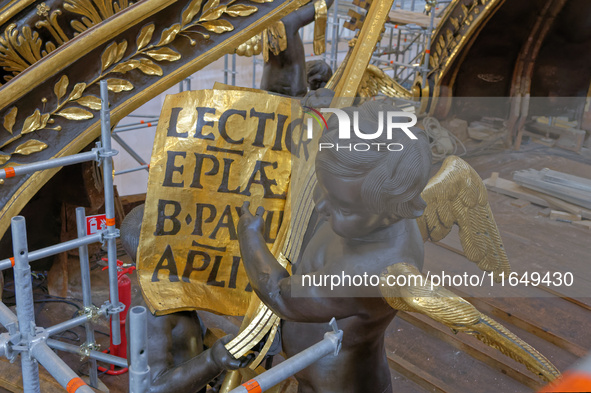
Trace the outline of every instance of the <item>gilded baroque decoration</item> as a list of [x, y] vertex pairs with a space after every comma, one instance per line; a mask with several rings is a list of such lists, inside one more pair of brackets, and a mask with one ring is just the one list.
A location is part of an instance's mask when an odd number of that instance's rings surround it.
[[367, 98], [376, 96], [380, 92], [390, 97], [395, 97], [407, 99], [411, 99], [411, 96], [407, 89], [402, 86], [377, 66], [370, 64], [367, 68], [361, 81], [358, 92], [358, 96]]
[[[59, 8], [53, 10], [44, 2], [36, 5], [36, 15], [40, 18], [35, 22], [31, 21], [30, 25], [25, 25], [19, 30], [16, 23], [9, 24], [0, 37], [0, 68], [11, 74], [3, 76], [6, 82], [26, 69], [33, 64], [76, 36], [131, 5], [127, 0], [65, 0], [63, 4], [63, 10]], [[66, 23], [67, 18], [58, 19], [65, 11], [78, 15], [80, 19], [71, 19], [72, 32], [69, 37], [60, 23]], [[50, 34], [51, 39], [43, 40], [40, 35], [43, 30]]]
[[[73, 32], [71, 38], [66, 34], [58, 19], [63, 13], [62, 9], [50, 10], [46, 3], [42, 3], [37, 6], [37, 15], [42, 18], [33, 25], [37, 29], [43, 29], [50, 33], [52, 39], [44, 41], [41, 37], [39, 32], [26, 25], [19, 30], [14, 22], [9, 24], [0, 38], [0, 67], [12, 75], [5, 75], [4, 79], [8, 81], [77, 35], [128, 7], [133, 3], [126, 0], [65, 0], [63, 10], [79, 15], [81, 19], [75, 19], [70, 22]], [[189, 37], [193, 46], [196, 42], [187, 35], [192, 33], [200, 34], [207, 38], [206, 32], [188, 30], [194, 27], [201, 27], [207, 31], [217, 34], [233, 30], [233, 26], [230, 22], [218, 19], [223, 13], [232, 17], [247, 16], [257, 11], [257, 6], [240, 4], [232, 5], [235, 0], [221, 6], [219, 1], [208, 1], [203, 8], [201, 16], [197, 22], [192, 21], [199, 11], [203, 1], [193, 1], [187, 8], [180, 23], [171, 27], [170, 33], [173, 40], [177, 33]], [[250, 0], [255, 3], [272, 2], [268, 0]]]
[[443, 18], [443, 22], [439, 25], [433, 37], [433, 43], [431, 49], [431, 55], [429, 60], [430, 68], [440, 74], [455, 53], [455, 48], [468, 37], [467, 32], [472, 31], [475, 20], [487, 9], [500, 1], [496, 0], [473, 0], [471, 4], [467, 5], [460, 2], [450, 5], [447, 12], [449, 16]]
[[[261, 34], [254, 36], [239, 46], [235, 51], [238, 56], [251, 57], [263, 53], [264, 61], [268, 61], [269, 53], [269, 49], [274, 55], [278, 55], [287, 48], [287, 40], [285, 31], [285, 27], [280, 20], [273, 25], [263, 31]], [[325, 0], [319, 0], [314, 3], [315, 11], [314, 40], [314, 52], [317, 56], [325, 52], [325, 36], [327, 16], [327, 6]]]
[[[86, 120], [94, 117], [93, 111], [99, 111], [101, 106], [100, 98], [92, 95], [83, 95], [89, 87], [106, 78], [109, 90], [115, 93], [132, 90], [134, 86], [129, 80], [119, 77], [109, 77], [115, 74], [125, 74], [136, 69], [146, 75], [159, 77], [163, 75], [163, 69], [157, 64], [163, 62], [174, 62], [181, 59], [181, 55], [169, 46], [178, 36], [188, 39], [193, 47], [197, 43], [191, 36], [197, 35], [207, 40], [211, 34], [222, 34], [233, 30], [234, 26], [230, 21], [219, 19], [223, 14], [233, 17], [242, 17], [256, 13], [258, 9], [255, 5], [235, 4], [236, 0], [230, 0], [226, 5], [221, 5], [219, 0], [209, 0], [203, 5], [203, 0], [192, 0], [182, 12], [179, 22], [165, 28], [159, 38], [154, 40], [155, 23], [144, 24], [137, 37], [132, 53], [125, 58], [128, 48], [127, 40], [109, 42], [101, 56], [101, 74], [89, 83], [82, 82], [76, 83], [69, 91], [70, 83], [67, 75], [62, 75], [53, 90], [56, 97], [56, 106], [50, 110], [46, 110], [47, 99], [42, 97], [40, 107], [36, 108], [25, 120], [20, 131], [13, 130], [19, 108], [13, 107], [9, 109], [3, 120], [3, 129], [14, 136], [0, 145], [1, 150], [16, 140], [29, 133], [49, 128], [60, 131], [62, 126], [47, 127], [55, 122], [55, 116], [74, 121]], [[0, 152], [0, 165], [5, 165], [13, 154], [30, 154], [47, 148], [47, 143], [28, 141], [26, 147], [19, 146], [11, 153]], [[13, 41], [23, 44], [19, 47], [27, 54], [35, 54], [30, 59], [36, 58], [40, 54], [41, 42], [37, 34], [26, 27], [22, 29], [36, 44], [25, 51], [23, 41], [15, 37]], [[116, 6], [105, 7], [98, 12], [87, 10], [88, 16], [83, 19], [84, 26], [90, 26], [102, 16], [111, 15], [120, 8], [116, 2]], [[254, 3], [273, 2], [268, 0], [249, 0]], [[69, 7], [78, 0], [68, 0]], [[91, 6], [90, 0], [80, 4]], [[46, 12], [46, 8], [38, 8], [38, 12]], [[75, 8], [81, 13], [83, 8]], [[26, 63], [21, 63], [24, 71]]]
[[[431, 97], [436, 100], [440, 93], [441, 82], [450, 74], [452, 78], [452, 85], [455, 77], [453, 64], [466, 45], [470, 45], [474, 36], [478, 34], [480, 27], [495, 10], [503, 4], [505, 0], [473, 0], [469, 2], [454, 0], [447, 8], [445, 14], [433, 34], [429, 62], [430, 73], [428, 78], [434, 82], [434, 91], [429, 93], [429, 83], [420, 80], [413, 90], [417, 91], [414, 95], [421, 96], [426, 100]], [[422, 94], [417, 92], [424, 88]], [[432, 105], [432, 109], [436, 106]]]

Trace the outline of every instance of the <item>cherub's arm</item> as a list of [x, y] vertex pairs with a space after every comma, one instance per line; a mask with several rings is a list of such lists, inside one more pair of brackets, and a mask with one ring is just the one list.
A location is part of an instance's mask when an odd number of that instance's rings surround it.
[[[326, 297], [321, 294], [322, 290], [314, 286], [302, 286], [302, 275], [290, 275], [277, 261], [268, 249], [262, 234], [264, 223], [261, 217], [264, 210], [260, 207], [254, 217], [248, 210], [248, 202], [244, 203], [238, 227], [238, 234], [241, 252], [246, 272], [249, 278], [252, 288], [264, 303], [283, 319], [300, 322], [327, 322], [333, 317], [340, 319], [355, 315], [359, 315], [363, 309], [356, 298]], [[292, 297], [292, 288], [296, 291], [298, 297]], [[316, 272], [310, 276], [323, 275], [322, 272]]]
[[226, 336], [215, 343], [212, 348], [205, 351], [183, 363], [166, 371], [155, 377], [151, 384], [149, 393], [161, 393], [174, 392], [197, 391], [203, 388], [211, 381], [225, 370], [233, 370], [246, 367], [253, 357], [253, 355], [246, 356], [239, 359], [234, 359], [224, 346], [234, 337], [230, 336]]
[[[245, 367], [253, 358], [253, 354], [236, 359], [229, 353], [225, 346], [234, 336], [228, 335], [215, 342], [212, 347], [198, 354], [175, 366], [173, 358], [175, 349], [172, 330], [179, 317], [174, 314], [157, 317], [149, 314], [147, 319], [148, 331], [148, 360], [152, 379], [148, 393], [189, 392], [195, 392], [201, 389], [225, 370], [233, 370]], [[184, 330], [188, 340], [192, 339], [191, 334], [196, 333], [190, 328]], [[129, 324], [126, 324], [126, 333], [129, 338]], [[145, 302], [141, 298], [138, 302], [145, 307]], [[198, 333], [201, 334], [201, 330], [197, 327]]]
[[[312, 0], [307, 4], [301, 7], [297, 10], [289, 14], [285, 17], [282, 20], [287, 29], [290, 29], [293, 34], [303, 27], [314, 21], [315, 17], [315, 11], [314, 0]], [[328, 9], [330, 8], [334, 0], [325, 0]]]

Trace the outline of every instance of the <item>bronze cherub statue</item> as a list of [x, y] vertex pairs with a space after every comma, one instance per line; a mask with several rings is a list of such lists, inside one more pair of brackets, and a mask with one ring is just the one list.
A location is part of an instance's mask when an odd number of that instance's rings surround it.
[[[149, 393], [185, 392], [190, 393], [205, 392], [207, 384], [215, 379], [226, 370], [234, 370], [246, 367], [254, 357], [252, 354], [235, 359], [227, 350], [225, 346], [234, 336], [228, 335], [216, 341], [210, 349], [205, 349], [203, 341], [205, 334], [204, 328], [198, 315], [195, 311], [182, 311], [159, 316], [148, 314], [147, 322], [148, 328], [148, 363], [150, 368], [151, 380]], [[132, 209], [122, 222], [121, 229], [121, 238], [124, 249], [135, 263], [144, 211], [143, 204]], [[143, 298], [140, 293], [132, 302], [134, 306], [139, 305], [147, 307]], [[129, 326], [125, 325], [129, 336]]]
[[[376, 148], [363, 152], [352, 149], [322, 149], [316, 155], [316, 186], [314, 197], [318, 219], [308, 225], [312, 235], [306, 236], [299, 259], [294, 263], [291, 276], [277, 261], [269, 251], [262, 236], [264, 226], [261, 209], [253, 216], [244, 204], [238, 230], [241, 252], [251, 285], [262, 301], [282, 319], [283, 349], [288, 356], [295, 355], [323, 336], [325, 323], [335, 316], [345, 333], [339, 357], [326, 357], [296, 375], [300, 392], [369, 392], [384, 393], [391, 392], [390, 374], [384, 347], [384, 332], [398, 310], [421, 312], [450, 327], [471, 334], [524, 364], [544, 380], [552, 380], [560, 374], [555, 367], [534, 349], [499, 324], [477, 311], [470, 303], [427, 280], [402, 286], [386, 286], [387, 275], [420, 275], [424, 257], [423, 242], [428, 239], [439, 240], [447, 235], [454, 224], [460, 225], [460, 235], [467, 257], [494, 275], [509, 271], [509, 265], [486, 196], [486, 190], [476, 172], [458, 157], [447, 158], [438, 174], [429, 180], [431, 155], [428, 138], [421, 129], [411, 128], [417, 140], [410, 140], [399, 130], [388, 140], [379, 138], [371, 143], [401, 143], [405, 148], [396, 152]], [[333, 291], [313, 285], [304, 285], [304, 276], [311, 276], [312, 280], [334, 275], [365, 275], [381, 277], [379, 284], [354, 287], [340, 287]], [[359, 111], [359, 128], [367, 134], [378, 129], [377, 113], [395, 109], [376, 100], [355, 108], [346, 108], [345, 112]], [[328, 121], [328, 131], [319, 142], [338, 146], [336, 115]], [[352, 136], [348, 143], [365, 143], [369, 141]]]

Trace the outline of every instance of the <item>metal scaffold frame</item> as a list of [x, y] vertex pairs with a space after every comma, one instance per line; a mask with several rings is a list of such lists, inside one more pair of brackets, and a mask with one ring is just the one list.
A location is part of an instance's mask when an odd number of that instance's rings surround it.
[[[111, 340], [114, 345], [120, 345], [120, 315], [125, 306], [119, 302], [117, 271], [116, 240], [120, 235], [115, 226], [113, 171], [112, 157], [118, 153], [111, 148], [110, 116], [107, 85], [106, 81], [101, 81], [101, 140], [92, 151], [15, 167], [0, 169], [0, 180], [48, 169], [90, 161], [95, 161], [102, 165], [107, 228], [93, 235], [86, 235], [85, 214], [84, 208], [76, 208], [77, 239], [34, 251], [28, 251], [25, 217], [20, 216], [12, 217], [11, 224], [14, 257], [0, 261], [0, 271], [13, 266], [16, 301], [16, 315], [2, 302], [0, 302], [0, 322], [8, 331], [0, 335], [0, 354], [13, 362], [20, 354], [22, 371], [23, 389], [25, 393], [40, 393], [38, 362], [69, 392], [89, 393], [93, 391], [52, 349], [80, 354], [90, 359], [90, 385], [98, 388], [97, 360], [121, 367], [128, 367], [127, 359], [98, 352], [94, 336], [93, 322], [102, 317], [111, 317]], [[84, 311], [82, 315], [47, 328], [36, 326], [33, 308], [33, 293], [30, 262], [78, 248], [79, 252]], [[110, 301], [98, 308], [92, 304], [92, 298], [88, 252], [87, 246], [95, 241], [107, 244]], [[130, 351], [132, 355], [130, 392], [139, 393], [147, 391], [136, 383], [137, 379], [146, 380], [149, 389], [149, 368], [147, 378], [143, 360], [147, 356], [145, 335], [133, 335]], [[50, 338], [59, 333], [80, 325], [85, 325], [86, 341], [79, 347]], [[145, 307], [134, 307], [131, 313], [131, 324], [135, 332], [145, 328]], [[145, 354], [138, 358], [137, 353]]]

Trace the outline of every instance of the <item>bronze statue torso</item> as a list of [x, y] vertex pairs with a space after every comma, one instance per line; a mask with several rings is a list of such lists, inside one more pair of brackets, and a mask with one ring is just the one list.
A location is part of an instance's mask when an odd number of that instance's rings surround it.
[[[377, 393], [390, 392], [390, 373], [384, 347], [384, 332], [396, 313], [383, 299], [376, 288], [371, 288], [364, 294], [373, 297], [357, 297], [354, 291], [364, 291], [359, 288], [341, 288], [345, 297], [341, 298], [343, 308], [350, 310], [351, 316], [337, 321], [344, 334], [342, 350], [337, 357], [327, 356], [296, 375], [301, 393], [318, 392], [353, 393], [360, 392]], [[421, 267], [423, 256], [422, 240], [415, 220], [403, 220], [396, 224], [401, 226], [394, 237], [387, 237], [384, 241], [362, 244], [345, 239], [335, 235], [327, 221], [322, 222], [304, 251], [300, 262], [294, 268], [294, 274], [301, 275], [321, 271], [326, 274], [370, 274], [378, 274], [387, 266], [393, 263], [404, 261]], [[326, 323], [313, 323], [282, 321], [283, 348], [288, 356], [292, 356], [309, 347], [312, 343], [321, 341], [326, 330]], [[301, 303], [306, 305], [306, 298], [300, 298]], [[331, 310], [327, 309], [325, 314], [329, 315]]]

